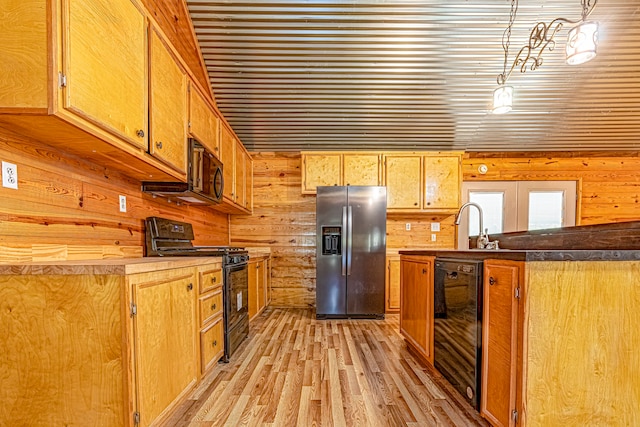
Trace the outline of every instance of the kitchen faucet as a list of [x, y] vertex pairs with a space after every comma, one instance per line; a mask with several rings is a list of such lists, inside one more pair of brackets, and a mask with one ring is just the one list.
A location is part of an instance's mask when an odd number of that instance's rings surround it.
[[483, 249], [487, 248], [492, 249], [498, 249], [497, 241], [495, 242], [490, 242], [487, 232], [483, 227], [483, 212], [481, 207], [477, 203], [471, 202], [467, 202], [462, 205], [459, 210], [456, 216], [454, 223], [456, 225], [460, 225], [461, 215], [464, 209], [470, 206], [473, 206], [477, 208], [479, 215], [479, 230], [480, 230], [476, 246], [479, 249]]

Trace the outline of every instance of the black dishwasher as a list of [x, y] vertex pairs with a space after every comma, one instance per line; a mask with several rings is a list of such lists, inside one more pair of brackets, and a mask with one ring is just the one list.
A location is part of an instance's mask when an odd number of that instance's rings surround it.
[[482, 330], [482, 288], [483, 262], [479, 260], [468, 260], [445, 258], [436, 258], [434, 280], [434, 359], [436, 368], [467, 400], [474, 408], [478, 409], [480, 401], [479, 397], [481, 386], [480, 382]]

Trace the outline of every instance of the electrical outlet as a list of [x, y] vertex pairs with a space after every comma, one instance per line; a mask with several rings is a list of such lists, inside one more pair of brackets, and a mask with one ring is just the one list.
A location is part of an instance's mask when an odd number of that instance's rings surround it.
[[7, 188], [18, 189], [18, 185], [17, 166], [14, 164], [2, 161], [2, 186]]
[[126, 200], [126, 196], [122, 195], [119, 195], [119, 208], [120, 212], [125, 212], [127, 211]]
[[439, 232], [440, 230], [440, 223], [438, 222], [432, 222], [430, 225], [430, 227], [431, 231], [435, 232]]
[[411, 229], [411, 223], [406, 223], [405, 225], [405, 229], [406, 231], [410, 231]]
[[435, 233], [432, 233], [431, 236], [431, 241], [434, 242], [437, 240], [437, 237]]

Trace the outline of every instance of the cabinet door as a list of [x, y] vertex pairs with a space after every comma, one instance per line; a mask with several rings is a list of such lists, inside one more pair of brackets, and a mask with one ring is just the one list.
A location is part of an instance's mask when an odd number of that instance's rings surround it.
[[221, 158], [223, 165], [224, 188], [223, 192], [223, 196], [230, 201], [235, 201], [235, 150], [236, 142], [232, 133], [224, 125], [220, 125], [220, 130]]
[[307, 154], [303, 153], [302, 158], [302, 194], [316, 194], [316, 186], [329, 186], [342, 185], [342, 155], [337, 153], [333, 154], [326, 153], [316, 154]]
[[245, 208], [250, 212], [252, 211], [253, 203], [253, 161], [249, 155], [249, 154], [245, 152]]
[[149, 152], [154, 156], [185, 175], [186, 180], [187, 145], [186, 128], [186, 76], [161, 40], [158, 34], [152, 30], [150, 40], [150, 141]]
[[245, 154], [239, 142], [236, 142], [235, 153], [235, 178], [234, 182], [235, 186], [234, 193], [235, 194], [234, 201], [236, 204], [244, 208], [246, 203], [246, 196], [245, 192], [246, 188], [245, 186], [246, 182], [246, 173]]
[[381, 156], [377, 154], [349, 154], [345, 153], [343, 156], [343, 166], [344, 174], [343, 185], [367, 185], [376, 186], [381, 185], [381, 167], [380, 160]]
[[258, 312], [262, 311], [266, 305], [266, 291], [265, 287], [266, 283], [265, 278], [265, 260], [263, 259], [257, 262], [257, 275], [258, 307]]
[[148, 104], [146, 30], [145, 18], [130, 0], [103, 0], [83, 1], [63, 0], [63, 8], [66, 27], [63, 51], [63, 71], [67, 79], [63, 92], [63, 107], [73, 112], [140, 148], [147, 150], [147, 108]]
[[134, 355], [137, 397], [137, 410], [140, 414], [140, 426], [149, 426], [167, 408], [172, 406], [180, 396], [196, 383], [198, 370], [196, 315], [196, 299], [194, 287], [196, 283], [195, 271], [189, 268], [145, 274], [133, 279], [133, 300], [137, 308], [137, 313], [134, 317]]
[[424, 209], [458, 209], [460, 205], [461, 187], [461, 159], [457, 156], [426, 156], [423, 158], [424, 178], [425, 185], [424, 190]]
[[409, 343], [416, 349], [425, 360], [433, 364], [433, 258], [424, 256], [424, 260], [418, 261], [401, 260], [401, 292], [400, 315], [400, 330]]
[[516, 402], [518, 318], [518, 300], [516, 293], [520, 283], [521, 264], [513, 262], [497, 261], [485, 261], [484, 274], [483, 316], [482, 373], [481, 414], [495, 426], [515, 426], [513, 411], [517, 409]]
[[395, 313], [399, 311], [400, 307], [400, 256], [391, 256], [387, 258], [386, 292], [386, 304], [385, 311], [388, 313]]
[[211, 152], [220, 159], [220, 132], [219, 128], [220, 124], [218, 118], [205, 100], [203, 96], [192, 83], [189, 90], [189, 132], [191, 136], [197, 140]]
[[251, 320], [257, 313], [259, 309], [258, 296], [258, 262], [254, 259], [248, 263], [248, 315]]
[[421, 155], [415, 155], [411, 156], [407, 155], [399, 156], [392, 155], [385, 157], [385, 184], [387, 188], [387, 203], [388, 209], [408, 210], [420, 210], [421, 206], [421, 182], [422, 178], [421, 169]]

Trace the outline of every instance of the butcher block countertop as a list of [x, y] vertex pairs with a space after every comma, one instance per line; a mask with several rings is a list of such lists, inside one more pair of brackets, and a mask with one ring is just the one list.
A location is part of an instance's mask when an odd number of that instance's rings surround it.
[[640, 260], [640, 250], [613, 250], [609, 249], [603, 250], [483, 250], [480, 249], [476, 250], [401, 250], [399, 255], [430, 256], [472, 260], [485, 259], [495, 259], [519, 261], [633, 261]]
[[142, 258], [123, 258], [88, 260], [35, 262], [0, 265], [0, 275], [15, 275], [19, 274], [44, 275], [126, 275], [178, 268], [191, 267], [221, 262], [221, 257], [144, 257]]

